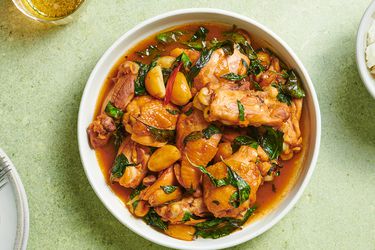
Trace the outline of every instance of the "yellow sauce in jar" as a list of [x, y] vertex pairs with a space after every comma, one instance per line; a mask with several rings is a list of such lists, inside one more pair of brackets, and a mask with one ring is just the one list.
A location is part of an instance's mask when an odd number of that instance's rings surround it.
[[47, 19], [59, 19], [68, 16], [74, 12], [81, 4], [85, 0], [23, 0], [25, 7], [36, 16], [40, 18]]

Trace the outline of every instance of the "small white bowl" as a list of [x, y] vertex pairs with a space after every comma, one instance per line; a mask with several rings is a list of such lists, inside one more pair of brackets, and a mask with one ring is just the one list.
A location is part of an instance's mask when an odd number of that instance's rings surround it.
[[[235, 13], [216, 9], [184, 9], [166, 13], [147, 20], [136, 26], [122, 36], [106, 51], [93, 70], [87, 83], [81, 101], [78, 119], [78, 140], [81, 159], [87, 176], [90, 183], [97, 195], [110, 212], [122, 223], [139, 235], [155, 243], [168, 247], [182, 249], [218, 249], [230, 247], [247, 241], [261, 234], [277, 223], [282, 217], [286, 215], [298, 200], [309, 181], [314, 169], [319, 151], [321, 128], [320, 112], [317, 97], [311, 80], [305, 68], [290, 47], [269, 29], [249, 18]], [[298, 73], [303, 83], [306, 94], [304, 102], [304, 108], [308, 112], [309, 128], [308, 133], [310, 137], [309, 142], [306, 146], [307, 152], [303, 160], [302, 169], [294, 185], [286, 196], [271, 212], [240, 230], [222, 238], [216, 239], [198, 239], [194, 241], [188, 242], [172, 238], [155, 230], [130, 214], [128, 210], [106, 183], [98, 163], [95, 153], [89, 146], [86, 130], [93, 118], [95, 107], [100, 91], [109, 71], [118, 59], [123, 56], [126, 51], [147, 37], [167, 28], [174, 26], [194, 22], [216, 22], [234, 24], [250, 32], [252, 38], [258, 40], [263, 45], [277, 52], [278, 56]]]
[[358, 30], [357, 34], [356, 47], [356, 59], [359, 73], [362, 80], [365, 86], [371, 95], [375, 98], [375, 79], [368, 68], [366, 64], [365, 53], [367, 45], [367, 33], [372, 23], [375, 19], [375, 1], [373, 1], [368, 7], [365, 12], [361, 20]]

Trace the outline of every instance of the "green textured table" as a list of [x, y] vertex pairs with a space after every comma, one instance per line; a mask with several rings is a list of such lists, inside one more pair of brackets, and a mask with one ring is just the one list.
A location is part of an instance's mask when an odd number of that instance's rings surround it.
[[163, 249], [136, 235], [122, 225], [108, 212], [94, 193], [85, 176], [79, 157], [76, 133], [77, 115], [81, 95], [90, 72], [101, 55], [119, 36], [141, 21], [170, 10], [192, 7], [219, 7], [251, 17], [269, 27], [285, 40], [298, 55], [307, 68], [316, 88], [322, 113], [322, 142], [317, 168], [304, 194], [293, 210], [272, 229], [253, 240], [234, 249], [375, 249], [375, 102], [366, 91], [358, 75], [355, 62], [355, 39], [357, 27], [369, 0], [332, 0], [300, 1], [286, 0], [258, 1], [159, 1], [120, 0], [114, 1], [91, 0], [76, 21], [66, 26], [49, 28], [30, 21], [21, 15], [9, 0], [0, 0], [0, 145], [9, 155], [17, 166], [28, 195], [30, 211], [30, 223], [29, 249]]

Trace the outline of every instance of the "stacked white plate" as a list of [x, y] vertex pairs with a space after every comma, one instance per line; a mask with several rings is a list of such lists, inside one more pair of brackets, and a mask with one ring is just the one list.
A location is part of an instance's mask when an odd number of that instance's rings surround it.
[[0, 250], [22, 250], [26, 249], [29, 229], [29, 212], [26, 194], [20, 178], [14, 166], [7, 155], [0, 148], [0, 170], [7, 166], [11, 169], [6, 175], [4, 180], [0, 184], [7, 182], [0, 190]]

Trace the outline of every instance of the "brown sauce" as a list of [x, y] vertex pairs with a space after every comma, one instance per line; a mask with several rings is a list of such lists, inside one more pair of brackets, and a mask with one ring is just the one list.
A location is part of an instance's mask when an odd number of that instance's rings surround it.
[[[280, 169], [280, 176], [276, 177], [273, 182], [266, 182], [260, 186], [257, 192], [257, 198], [256, 203], [257, 209], [255, 213], [248, 222], [253, 221], [260, 218], [268, 213], [279, 204], [292, 188], [301, 171], [301, 167], [307, 149], [308, 141], [308, 128], [309, 124], [307, 107], [304, 104], [300, 124], [303, 141], [303, 148], [301, 152], [296, 155], [289, 161], [281, 161], [282, 169]], [[111, 79], [116, 76], [118, 66], [126, 60], [139, 61], [146, 63], [150, 63], [150, 59], [143, 59], [134, 52], [143, 50], [152, 44], [157, 44], [153, 36], [139, 43], [131, 49], [122, 57], [117, 62], [109, 73], [107, 78], [101, 90], [97, 103], [94, 117], [96, 117], [101, 111], [104, 100], [114, 84]], [[128, 201], [131, 190], [125, 188], [116, 183], [109, 183], [109, 174], [113, 164], [116, 154], [113, 144], [110, 143], [104, 147], [96, 149], [96, 153], [98, 161], [104, 176], [108, 184], [114, 192], [124, 203]], [[207, 37], [207, 41], [213, 38], [222, 39], [222, 32], [230, 29], [230, 25], [204, 23], [204, 25], [210, 32]], [[180, 45], [176, 43], [172, 43], [166, 47], [165, 51], [160, 53], [161, 56], [168, 55], [169, 51]], [[181, 29], [195, 31], [201, 24], [190, 24], [181, 26]], [[258, 48], [260, 47], [252, 43], [253, 48]]]

